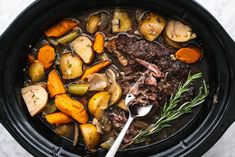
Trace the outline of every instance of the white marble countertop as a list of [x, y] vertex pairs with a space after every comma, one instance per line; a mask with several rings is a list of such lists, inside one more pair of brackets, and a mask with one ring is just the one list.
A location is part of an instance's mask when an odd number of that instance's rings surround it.
[[[195, 0], [197, 1], [216, 17], [216, 18], [222, 25], [235, 41], [235, 19], [234, 21], [235, 14], [235, 10], [234, 8], [235, 4], [235, 0]], [[4, 33], [3, 32], [19, 13], [34, 1], [32, 0], [0, 0], [0, 34]], [[219, 141], [207, 152], [202, 157], [235, 157], [235, 122], [225, 133]], [[31, 155], [19, 145], [0, 123], [0, 157], [31, 157]]]

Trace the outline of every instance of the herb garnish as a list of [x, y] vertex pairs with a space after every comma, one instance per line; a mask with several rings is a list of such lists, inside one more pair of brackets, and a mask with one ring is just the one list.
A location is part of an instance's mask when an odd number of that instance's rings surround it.
[[129, 146], [131, 144], [137, 144], [147, 141], [145, 140], [149, 140], [149, 136], [160, 131], [162, 129], [171, 126], [169, 123], [174, 120], [185, 114], [190, 113], [191, 113], [193, 108], [204, 102], [206, 97], [207, 97], [209, 92], [208, 87], [205, 82], [206, 81], [203, 81], [203, 85], [199, 88], [199, 92], [197, 96], [191, 100], [186, 102], [179, 107], [178, 106], [178, 102], [182, 99], [183, 93], [188, 92], [190, 83], [196, 79], [200, 78], [202, 77], [202, 73], [198, 73], [193, 75], [189, 74], [185, 83], [184, 84], [180, 84], [176, 93], [171, 95], [169, 102], [165, 104], [161, 112], [160, 116], [155, 118], [154, 123], [149, 126], [145, 129], [141, 130], [133, 139], [131, 142], [123, 146], [125, 147]]

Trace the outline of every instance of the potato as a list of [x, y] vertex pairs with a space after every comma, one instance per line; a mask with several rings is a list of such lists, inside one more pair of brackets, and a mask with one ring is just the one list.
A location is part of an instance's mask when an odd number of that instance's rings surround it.
[[107, 150], [109, 150], [115, 141], [114, 137], [109, 137], [111, 138], [107, 138], [109, 139], [101, 144], [100, 145], [101, 147]]
[[108, 92], [110, 92], [111, 96], [110, 95], [109, 105], [113, 105], [114, 104], [120, 99], [122, 95], [122, 91], [121, 87], [118, 83], [114, 82], [115, 83], [112, 83], [108, 89]]
[[121, 109], [125, 111], [128, 111], [127, 106], [125, 103], [125, 101], [126, 100], [122, 99], [118, 102], [117, 106]]
[[59, 125], [58, 124], [55, 128], [55, 130], [54, 130], [57, 135], [65, 137], [72, 140], [74, 139], [75, 127], [73, 123], [69, 123], [71, 124]]
[[99, 26], [100, 20], [101, 22], [101, 18], [100, 14], [93, 14], [89, 16], [86, 24], [86, 28], [87, 32], [91, 33], [95, 33], [97, 30]]
[[127, 13], [128, 12], [123, 11], [119, 9], [116, 9], [114, 13], [114, 17], [112, 21], [112, 31], [113, 33], [122, 32], [126, 32], [132, 29], [132, 22], [130, 18]]
[[83, 70], [82, 69], [83, 63], [81, 59], [76, 55], [78, 54], [66, 53], [62, 55], [60, 59], [60, 67], [62, 74], [63, 79], [74, 79], [82, 75], [83, 74]]
[[57, 109], [54, 103], [47, 103], [47, 104], [44, 110], [43, 111], [43, 115], [47, 115], [55, 112], [56, 110], [57, 112]]
[[100, 118], [100, 114], [102, 114], [102, 110], [106, 109], [108, 107], [108, 103], [110, 98], [110, 93], [106, 91], [102, 91], [97, 93], [91, 97], [88, 103], [88, 107], [89, 111], [93, 116], [94, 114], [94, 117], [98, 119]]
[[32, 85], [25, 87], [21, 89], [22, 96], [26, 104], [28, 110], [31, 116], [35, 116], [35, 115], [43, 110], [46, 106], [48, 98], [48, 94], [44, 88], [42, 86], [38, 85]]
[[160, 35], [166, 24], [166, 20], [162, 17], [156, 14], [152, 13], [147, 13], [141, 21], [139, 25], [139, 29], [141, 36], [142, 34], [144, 38], [149, 41], [153, 41], [154, 40]]
[[170, 20], [167, 24], [165, 31], [167, 36], [172, 40], [176, 42], [185, 42], [192, 39], [196, 38], [197, 36], [189, 26], [182, 23], [182, 22], [175, 20]]
[[33, 83], [39, 82], [40, 81], [44, 78], [45, 74], [43, 64], [39, 61], [37, 60], [35, 61], [30, 65], [29, 70], [29, 75]]
[[74, 51], [80, 56], [83, 61], [87, 64], [91, 63], [92, 59], [93, 61], [94, 53], [92, 47], [92, 42], [88, 37], [84, 36], [79, 36], [79, 37], [75, 39], [75, 40], [71, 42], [71, 46]]
[[183, 46], [180, 42], [176, 42], [172, 40], [167, 36], [165, 31], [164, 30], [163, 37], [162, 35], [164, 42], [165, 40], [166, 44], [170, 46], [178, 49], [182, 47]]
[[86, 146], [89, 150], [94, 151], [97, 147], [100, 141], [101, 137], [101, 136], [97, 131], [96, 127], [92, 124], [88, 123], [84, 124], [81, 124], [80, 127], [81, 132], [84, 142]]
[[[98, 119], [99, 121], [104, 113], [104, 110], [106, 110], [101, 107], [97, 106], [96, 111], [95, 109], [94, 117]], [[107, 104], [108, 106], [108, 103]]]

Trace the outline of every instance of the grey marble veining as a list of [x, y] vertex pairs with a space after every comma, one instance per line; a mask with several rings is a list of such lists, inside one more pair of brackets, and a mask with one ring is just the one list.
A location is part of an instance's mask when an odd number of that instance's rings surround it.
[[[200, 4], [206, 8], [210, 13], [216, 17], [216, 18], [222, 25], [235, 41], [235, 4], [235, 0], [197, 0]], [[33, 2], [33, 0], [0, 0], [0, 34], [4, 32], [4, 31], [19, 13]], [[218, 142], [207, 152], [202, 157], [235, 157], [235, 122], [226, 132]], [[31, 157], [31, 155], [17, 143], [0, 123], [0, 157]]]

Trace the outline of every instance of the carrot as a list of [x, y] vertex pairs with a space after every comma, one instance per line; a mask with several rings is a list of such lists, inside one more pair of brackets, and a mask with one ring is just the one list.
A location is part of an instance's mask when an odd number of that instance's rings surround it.
[[44, 45], [46, 46], [41, 47], [38, 54], [38, 59], [43, 65], [45, 69], [46, 67], [46, 69], [50, 67], [53, 63], [53, 60], [54, 62], [56, 56], [54, 48], [48, 45]]
[[57, 95], [55, 98], [55, 104], [58, 109], [62, 112], [68, 115], [80, 123], [86, 123], [88, 120], [88, 115], [83, 105], [78, 101], [74, 99], [73, 99], [66, 94], [61, 94], [63, 95]]
[[55, 25], [51, 27], [44, 32], [47, 37], [59, 37], [67, 32], [76, 26], [78, 26], [78, 24], [75, 20], [69, 19], [64, 19]]
[[95, 35], [95, 37], [93, 47], [94, 51], [96, 51], [98, 53], [102, 53], [104, 48], [104, 42], [105, 38], [103, 34], [99, 32], [98, 31]]
[[179, 49], [176, 53], [176, 59], [177, 59], [183, 62], [187, 63], [191, 64], [189, 63], [194, 63], [200, 60], [202, 56], [202, 53], [199, 48], [195, 47], [192, 47], [188, 48], [183, 48]]
[[48, 78], [47, 86], [51, 97], [54, 97], [55, 95], [62, 94], [66, 93], [66, 91], [62, 82], [60, 78], [60, 77], [55, 69], [53, 70], [49, 73]]
[[31, 54], [28, 54], [27, 59], [28, 57], [28, 62], [31, 63], [33, 63], [35, 61], [35, 57]]
[[86, 79], [87, 76], [91, 74], [95, 73], [101, 70], [112, 63], [111, 62], [110, 60], [105, 60], [103, 61], [102, 61], [95, 65], [87, 69], [86, 70], [83, 76], [82, 75], [82, 80]]
[[49, 114], [45, 116], [46, 120], [51, 124], [56, 125], [66, 124], [71, 122], [73, 121], [70, 117], [65, 114], [61, 112], [57, 112], [55, 113]]

